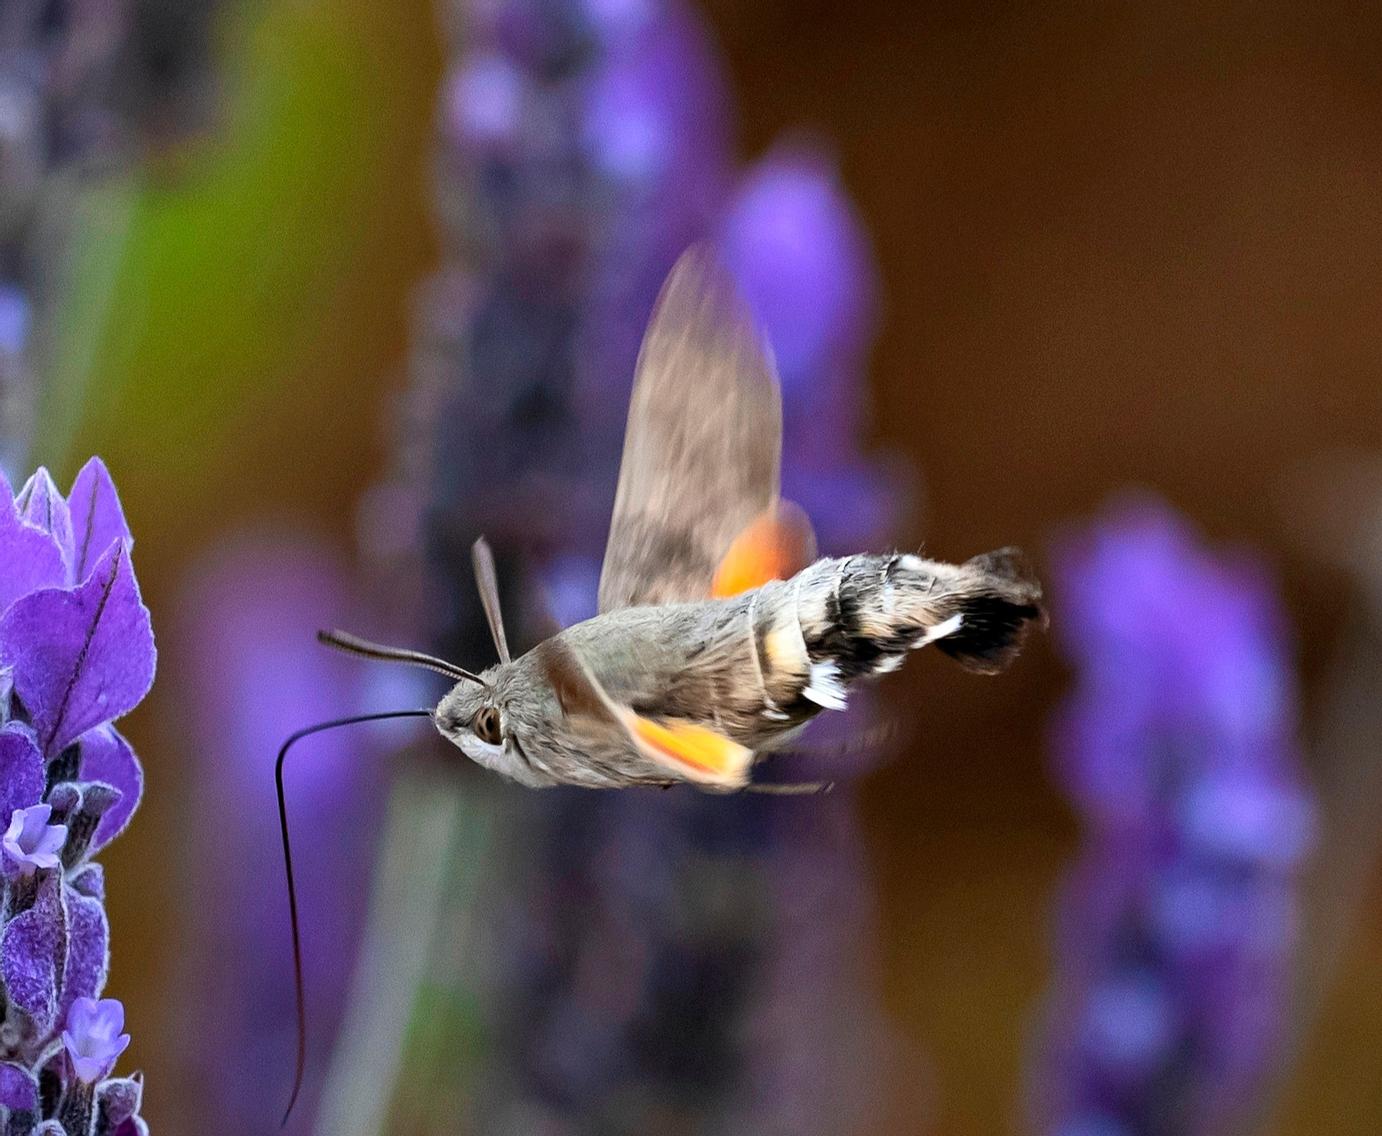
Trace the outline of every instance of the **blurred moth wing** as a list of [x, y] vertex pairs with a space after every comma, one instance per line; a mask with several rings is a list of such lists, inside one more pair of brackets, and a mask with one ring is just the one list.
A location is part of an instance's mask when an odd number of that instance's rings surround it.
[[637, 362], [617, 491], [599, 588], [599, 610], [710, 598], [719, 564], [732, 543], [758, 518], [775, 512], [779, 495], [782, 424], [779, 384], [769, 349], [727, 270], [709, 248], [696, 246], [685, 253], [672, 270], [656, 303]]

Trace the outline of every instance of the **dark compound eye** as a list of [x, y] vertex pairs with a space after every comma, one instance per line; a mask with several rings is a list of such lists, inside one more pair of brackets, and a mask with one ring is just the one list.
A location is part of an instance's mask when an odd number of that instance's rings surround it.
[[502, 737], [499, 711], [495, 707], [487, 706], [478, 711], [471, 722], [471, 730], [480, 740], [488, 744], [497, 745], [501, 743]]

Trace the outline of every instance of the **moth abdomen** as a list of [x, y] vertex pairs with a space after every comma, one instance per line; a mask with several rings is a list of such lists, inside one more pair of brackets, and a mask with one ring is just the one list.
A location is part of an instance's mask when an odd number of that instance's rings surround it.
[[788, 709], [801, 700], [831, 709], [843, 705], [845, 690], [852, 681], [896, 670], [909, 652], [932, 642], [968, 669], [991, 674], [1001, 670], [1014, 658], [1031, 623], [1044, 621], [1039, 584], [1016, 550], [1004, 549], [954, 566], [908, 554], [864, 555], [818, 561], [788, 581], [767, 585], [754, 609], [755, 640], [764, 688], [773, 704]]

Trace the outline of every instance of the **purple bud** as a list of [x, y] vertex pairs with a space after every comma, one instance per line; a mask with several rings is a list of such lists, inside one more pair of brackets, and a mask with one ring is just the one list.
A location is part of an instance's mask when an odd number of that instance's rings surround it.
[[62, 1034], [63, 1043], [76, 1076], [85, 1083], [91, 1084], [105, 1077], [112, 1069], [116, 1059], [129, 1044], [130, 1036], [121, 1032], [124, 1025], [123, 1003], [116, 999], [77, 998], [73, 1003], [67, 1017], [67, 1025]]
[[668, 8], [651, 21], [630, 20], [620, 41], [602, 55], [589, 77], [581, 142], [593, 169], [629, 194], [629, 203], [667, 202], [666, 223], [680, 216], [702, 216], [719, 201], [722, 163], [716, 143], [723, 137], [724, 118], [717, 63], [703, 29], [688, 11]]
[[7, 856], [7, 864], [17, 868], [18, 874], [28, 876], [40, 869], [50, 869], [59, 866], [61, 851], [67, 837], [67, 826], [48, 824], [52, 810], [50, 804], [43, 803], [14, 810], [9, 827], [0, 841]]
[[585, 140], [594, 161], [605, 175], [638, 183], [654, 183], [666, 169], [673, 140], [670, 132], [671, 124], [661, 112], [662, 108], [642, 88], [650, 77], [636, 59], [618, 59], [606, 67], [592, 87]]
[[1209, 853], [1288, 871], [1295, 866], [1309, 849], [1314, 827], [1314, 814], [1308, 802], [1294, 787], [1276, 783], [1261, 773], [1241, 770], [1208, 775], [1191, 789], [1183, 806], [1183, 821], [1187, 835], [1200, 848]]
[[1146, 1070], [1156, 1068], [1176, 1040], [1176, 1023], [1166, 991], [1154, 976], [1146, 974], [1125, 974], [1112, 979], [1093, 991], [1087, 1009], [1085, 1025], [1086, 1041], [1091, 1057], [1113, 1074], [1144, 1076]]

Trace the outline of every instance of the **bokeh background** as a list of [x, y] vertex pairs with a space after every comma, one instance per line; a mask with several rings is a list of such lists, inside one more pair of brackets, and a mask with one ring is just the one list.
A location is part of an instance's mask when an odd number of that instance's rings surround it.
[[[1371, 1131], [1382, 1118], [1382, 897], [1370, 850], [1377, 751], [1367, 715], [1378, 673], [1367, 588], [1380, 569], [1359, 549], [1380, 499], [1365, 472], [1382, 447], [1378, 325], [1382, 292], [1382, 16], [1360, 4], [851, 3], [704, 0], [699, 6], [728, 74], [740, 157], [756, 158], [786, 131], [807, 130], [827, 144], [874, 247], [884, 306], [868, 370], [866, 446], [900, 455], [920, 488], [883, 542], [955, 559], [1011, 542], [1046, 558], [1054, 539], [1127, 486], [1151, 487], [1184, 512], [1211, 542], [1255, 547], [1278, 572], [1303, 693], [1300, 741], [1323, 815], [1307, 882], [1299, 984], [1287, 1046], [1249, 1130], [1315, 1136]], [[452, 41], [433, 2], [223, 0], [176, 105], [196, 108], [189, 122], [159, 120], [135, 162], [88, 188], [64, 250], [63, 298], [47, 319], [36, 455], [67, 478], [91, 451], [105, 456], [136, 532], [139, 575], [160, 636], [160, 683], [127, 728], [147, 767], [147, 798], [132, 828], [106, 855], [116, 992], [127, 1004], [135, 1061], [149, 1076], [145, 1113], [159, 1132], [193, 1132], [206, 1055], [231, 1042], [196, 1027], [182, 1009], [207, 997], [187, 956], [209, 950], [195, 928], [232, 910], [247, 932], [217, 951], [286, 958], [287, 940], [254, 932], [253, 904], [281, 905], [281, 881], [257, 874], [237, 887], [191, 869], [220, 858], [235, 868], [241, 803], [213, 767], [261, 706], [227, 697], [213, 722], [190, 699], [186, 677], [224, 653], [230, 618], [198, 620], [196, 580], [224, 559], [225, 534], [246, 528], [292, 538], [350, 593], [361, 499], [392, 465], [422, 283], [441, 262], [435, 153], [438, 98]], [[1009, 675], [983, 682], [922, 656], [885, 684], [882, 697], [908, 724], [905, 750], [861, 779], [859, 799], [882, 1008], [916, 1058], [902, 1130], [961, 1136], [1027, 1130], [1023, 1101], [1039, 1006], [1053, 970], [1053, 902], [1080, 840], [1078, 818], [1051, 778], [1050, 719], [1072, 679], [1052, 642], [1038, 637]], [[382, 789], [353, 813], [356, 866], [335, 878], [359, 902], [384, 828]], [[331, 669], [300, 703], [321, 718], [359, 708]], [[265, 1096], [278, 1098], [292, 1038], [269, 1033]], [[387, 784], [389, 747], [353, 751]], [[367, 601], [332, 600], [343, 621]], [[350, 837], [326, 823], [321, 841]]]

